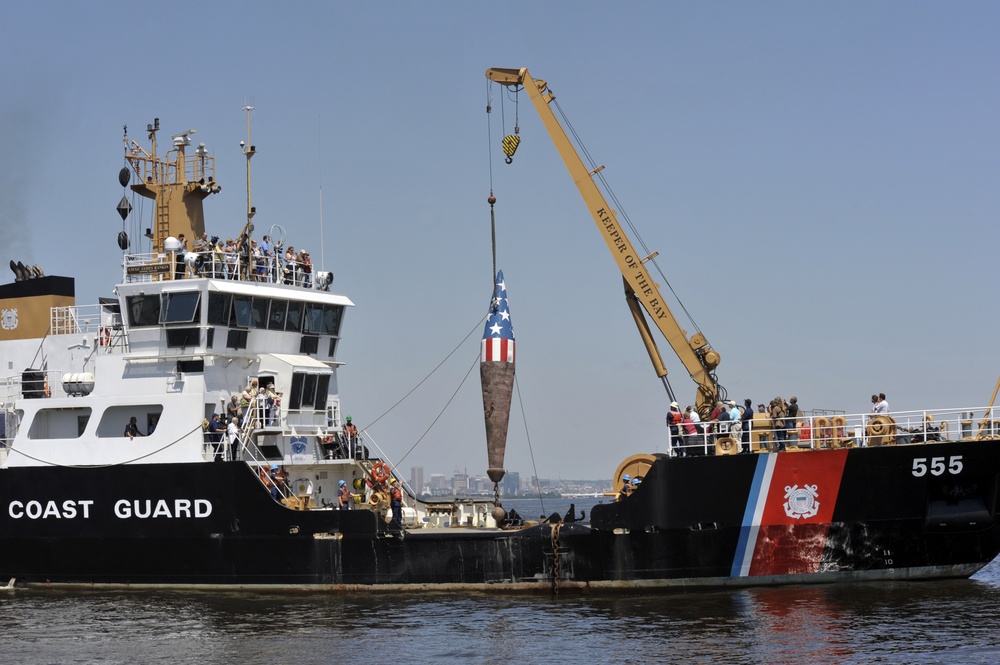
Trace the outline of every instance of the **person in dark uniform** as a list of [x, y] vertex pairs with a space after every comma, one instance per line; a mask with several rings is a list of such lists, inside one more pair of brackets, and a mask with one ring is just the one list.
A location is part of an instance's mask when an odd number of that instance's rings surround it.
[[397, 480], [394, 477], [390, 479], [390, 504], [392, 512], [392, 521], [402, 530], [402, 492]]
[[137, 436], [143, 436], [139, 430], [137, 423], [137, 418], [133, 415], [128, 423], [125, 428], [124, 435], [130, 437], [128, 438], [133, 439]]

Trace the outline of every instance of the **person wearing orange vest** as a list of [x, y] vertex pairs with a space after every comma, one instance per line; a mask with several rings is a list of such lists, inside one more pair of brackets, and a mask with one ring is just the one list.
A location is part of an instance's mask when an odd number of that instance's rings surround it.
[[351, 493], [347, 485], [345, 480], [342, 479], [338, 481], [339, 490], [338, 488], [339, 509], [343, 510], [350, 510]]
[[397, 481], [394, 477], [390, 479], [390, 504], [392, 512], [392, 521], [402, 530], [402, 492]]
[[343, 433], [347, 443], [348, 454], [353, 458], [355, 455], [357, 439], [357, 428], [351, 421], [351, 416], [346, 416], [346, 423], [343, 428]]

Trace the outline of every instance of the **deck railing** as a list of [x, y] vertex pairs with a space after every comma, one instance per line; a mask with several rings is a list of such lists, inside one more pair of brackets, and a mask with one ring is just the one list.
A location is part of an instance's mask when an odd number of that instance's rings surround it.
[[280, 257], [250, 257], [248, 262], [245, 254], [229, 252], [208, 252], [200, 253], [188, 251], [180, 261], [176, 255], [168, 252], [129, 254], [125, 255], [123, 261], [123, 281], [127, 283], [160, 281], [173, 279], [212, 278], [271, 284], [282, 284], [305, 288], [327, 289], [332, 279], [331, 273], [322, 271], [314, 272], [314, 266], [296, 261], [285, 261]]
[[777, 422], [765, 414], [757, 414], [749, 423], [748, 437], [744, 437], [743, 427], [746, 421], [699, 422], [698, 433], [688, 434], [682, 423], [679, 435], [672, 435], [668, 427], [668, 447], [671, 455], [691, 456], [786, 450], [805, 450], [909, 444], [970, 439], [1000, 439], [1000, 407], [965, 408], [909, 411], [880, 414], [875, 413], [822, 415], [804, 414]]

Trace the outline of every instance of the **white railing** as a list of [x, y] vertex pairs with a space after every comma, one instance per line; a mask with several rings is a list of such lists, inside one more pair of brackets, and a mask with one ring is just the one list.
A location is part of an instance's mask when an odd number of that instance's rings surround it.
[[123, 281], [127, 283], [203, 277], [273, 284], [283, 284], [306, 288], [313, 288], [313, 266], [295, 261], [285, 261], [280, 257], [251, 257], [248, 266], [246, 256], [238, 253], [187, 252], [183, 261], [178, 262], [174, 254], [164, 253], [128, 254], [123, 259]]
[[853, 447], [864, 447], [984, 438], [1000, 438], [1000, 407], [965, 408], [909, 411], [884, 414], [873, 413], [821, 415], [801, 414], [795, 418], [785, 418], [779, 424], [763, 413], [751, 421], [746, 444], [743, 440], [744, 421], [700, 422], [697, 434], [687, 434], [683, 424], [679, 425], [681, 435], [672, 435], [668, 426], [668, 444], [671, 456], [688, 456], [777, 451], [787, 449], [799, 450]]

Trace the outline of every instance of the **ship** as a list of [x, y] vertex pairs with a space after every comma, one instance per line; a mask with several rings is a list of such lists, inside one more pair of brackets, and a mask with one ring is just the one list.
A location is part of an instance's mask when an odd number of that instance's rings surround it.
[[[423, 499], [400, 478], [388, 455], [345, 415], [337, 377], [344, 322], [355, 304], [333, 288], [332, 274], [312, 269], [307, 256], [283, 254], [281, 234], [256, 231], [249, 187], [254, 145], [244, 142], [248, 181], [247, 216], [232, 244], [206, 234], [203, 200], [221, 193], [212, 156], [202, 143], [192, 149], [191, 130], [174, 135], [165, 154], [157, 146], [158, 119], [147, 126], [147, 144], [125, 136], [121, 183], [121, 278], [111, 296], [91, 305], [76, 304], [74, 279], [11, 259], [13, 281], [0, 287], [0, 362], [9, 370], [0, 399], [0, 573], [13, 589], [32, 586], [287, 589], [345, 592], [375, 589], [502, 592], [650, 592], [698, 588], [969, 577], [1000, 553], [1000, 438], [994, 408], [930, 410], [887, 414], [802, 414], [785, 420], [758, 413], [739, 432], [712, 421], [710, 407], [723, 396], [714, 374], [720, 357], [701, 335], [674, 335], [673, 346], [697, 383], [696, 406], [703, 422], [693, 433], [670, 435], [670, 452], [633, 455], [608, 465], [613, 478], [607, 502], [595, 505], [586, 520], [570, 514], [533, 518], [503, 508], [500, 497]], [[652, 282], [607, 205], [599, 199], [591, 211], [621, 267], [632, 311], [667, 319]], [[546, 84], [522, 70], [488, 70], [490, 80], [527, 91], [552, 133], [556, 126], [544, 114], [553, 97]], [[123, 224], [132, 211], [129, 194], [152, 202], [146, 240], [130, 237]], [[502, 449], [489, 454], [491, 476], [502, 477]], [[573, 173], [575, 152], [552, 134]], [[492, 312], [507, 295], [497, 286], [489, 302]], [[510, 161], [518, 141], [505, 141]]]

